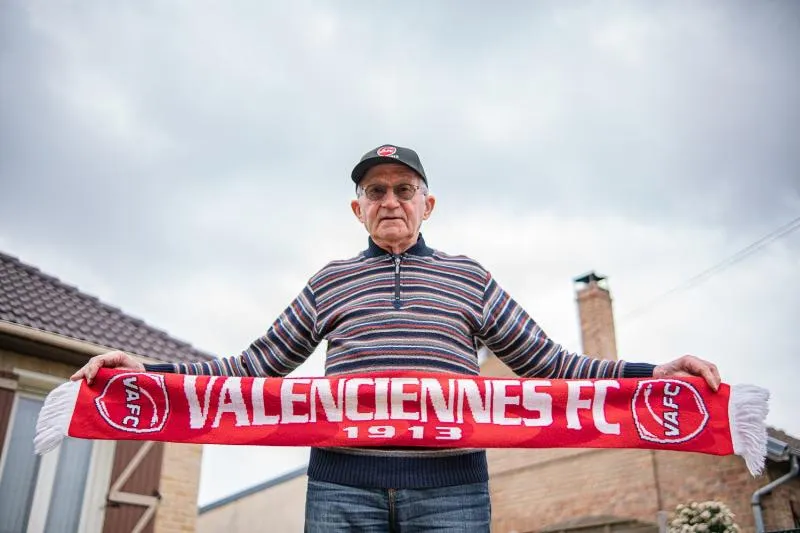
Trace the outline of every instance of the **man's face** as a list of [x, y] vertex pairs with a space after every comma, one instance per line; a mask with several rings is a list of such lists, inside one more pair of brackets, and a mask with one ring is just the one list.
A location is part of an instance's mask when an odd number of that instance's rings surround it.
[[[416, 241], [422, 221], [428, 218], [436, 202], [433, 196], [425, 194], [426, 190], [422, 179], [413, 171], [401, 164], [382, 164], [374, 167], [369, 170], [359, 184], [359, 197], [351, 203], [354, 214], [363, 223], [373, 240], [381, 247], [400, 247], [413, 245]], [[400, 184], [419, 186], [412, 198], [405, 201], [396, 196], [393, 188]], [[362, 191], [369, 190], [372, 186], [386, 189], [384, 197], [378, 200], [372, 200]]]

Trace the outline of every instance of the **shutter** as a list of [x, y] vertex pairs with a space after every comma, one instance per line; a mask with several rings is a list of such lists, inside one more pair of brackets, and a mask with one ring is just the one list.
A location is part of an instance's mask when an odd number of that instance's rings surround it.
[[160, 499], [159, 487], [163, 454], [163, 443], [150, 441], [117, 441], [105, 514], [103, 533], [153, 533], [155, 512]]
[[[2, 387], [0, 382], [0, 458], [2, 454], [9, 422], [11, 411], [13, 405], [15, 394], [14, 390]], [[10, 379], [5, 373], [0, 373], [0, 379]]]

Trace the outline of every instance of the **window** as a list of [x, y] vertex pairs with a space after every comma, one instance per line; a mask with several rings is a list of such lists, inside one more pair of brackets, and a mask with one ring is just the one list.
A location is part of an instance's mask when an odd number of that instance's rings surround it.
[[102, 523], [103, 506], [108, 485], [113, 444], [66, 437], [59, 448], [43, 456], [34, 455], [32, 447], [38, 415], [43, 404], [45, 391], [42, 386], [42, 379], [32, 384], [30, 372], [20, 376], [20, 385], [14, 400], [0, 463], [0, 533], [80, 533], [98, 531]]
[[35, 421], [43, 401], [22, 397], [18, 397], [12, 413], [9, 435], [5, 447], [2, 475], [0, 477], [0, 515], [2, 522], [0, 529], [3, 533], [26, 533], [36, 485], [40, 469], [42, 458], [32, 453], [32, 443], [35, 431]]

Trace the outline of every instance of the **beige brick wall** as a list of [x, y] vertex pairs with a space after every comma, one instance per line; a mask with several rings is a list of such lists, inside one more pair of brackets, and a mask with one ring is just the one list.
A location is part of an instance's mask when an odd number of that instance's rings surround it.
[[[665, 508], [671, 511], [676, 505], [687, 501], [712, 499], [722, 501], [728, 505], [737, 517], [737, 523], [746, 531], [754, 531], [754, 520], [750, 502], [753, 492], [788, 471], [788, 464], [773, 465], [770, 469], [773, 473], [772, 477], [765, 474], [756, 478], [752, 477], [746, 469], [741, 459], [735, 456], [720, 457], [700, 454], [661, 451], [656, 454], [657, 469]], [[800, 511], [800, 480], [795, 479], [763, 498], [763, 517], [767, 531], [796, 527], [793, 520], [790, 501], [794, 501], [795, 510]]]
[[617, 352], [611, 294], [595, 282], [591, 282], [584, 288], [578, 291], [576, 295], [578, 306], [582, 343], [582, 353], [606, 359], [617, 360]]
[[307, 477], [302, 475], [259, 492], [249, 495], [229, 504], [209, 511], [199, 516], [197, 527], [197, 533], [258, 533], [268, 531], [272, 533], [302, 533], [304, 524], [305, 496], [307, 484]]
[[516, 376], [513, 371], [498, 358], [494, 354], [490, 354], [488, 358], [482, 363], [480, 370], [480, 375], [490, 377], [512, 377]]
[[[493, 510], [493, 532], [500, 533], [535, 531], [547, 526], [583, 516], [596, 515], [612, 515], [656, 523], [658, 508], [671, 512], [678, 504], [694, 501], [718, 500], [727, 504], [736, 515], [743, 532], [754, 531], [754, 522], [750, 502], [753, 492], [788, 470], [786, 462], [775, 468], [770, 479], [766, 474], [754, 479], [748, 472], [742, 460], [734, 456], [723, 457], [681, 452], [634, 450], [575, 450], [489, 450], [490, 480]], [[795, 527], [791, 506], [800, 511], [800, 480], [795, 479], [763, 499], [765, 525], [768, 531]]]
[[197, 515], [197, 501], [199, 486], [202, 455], [202, 445], [176, 444], [165, 444], [162, 468], [160, 490], [162, 497], [156, 516], [155, 527], [155, 533], [187, 533], [196, 531]]
[[526, 469], [532, 470], [544, 463], [561, 461], [565, 464], [570, 464], [569, 459], [579, 455], [596, 453], [600, 450], [592, 450], [580, 448], [563, 448], [559, 449], [491, 449], [487, 451], [490, 475], [498, 476], [511, 471]]
[[[588, 515], [610, 515], [633, 518], [648, 522], [656, 522], [659, 508], [670, 512], [680, 503], [716, 499], [724, 502], [730, 506], [744, 532], [755, 530], [750, 501], [752, 493], [789, 469], [785, 463], [772, 472], [772, 478], [765, 475], [758, 478], [750, 476], [742, 460], [736, 456], [720, 457], [701, 454], [640, 450], [551, 449], [495, 449], [488, 452], [493, 512], [493, 532], [501, 533], [534, 531], [564, 521]], [[763, 499], [764, 518], [767, 531], [795, 527], [790, 502], [800, 512], [800, 480], [796, 479]], [[482, 365], [482, 375], [512, 375], [509, 369], [492, 356]]]
[[650, 453], [645, 451], [635, 450], [572, 449], [568, 450], [489, 450], [490, 484], [493, 512], [493, 532], [500, 533], [535, 531], [550, 525], [588, 515], [612, 515], [656, 522], [657, 496]]
[[795, 516], [800, 517], [797, 513], [800, 513], [800, 479], [794, 478], [793, 480], [775, 490], [771, 495], [762, 498], [762, 506], [764, 510], [765, 525], [767, 530], [775, 530], [788, 529], [798, 527], [793, 514], [792, 507], [794, 507]]
[[661, 451], [656, 453], [657, 470], [665, 509], [671, 511], [679, 504], [699, 500], [718, 500], [728, 505], [737, 517], [737, 523], [746, 531], [752, 531], [754, 527], [753, 516], [749, 505], [750, 497], [757, 488], [768, 483], [766, 478], [753, 479], [747, 471], [741, 459], [737, 457], [719, 457], [700, 454]]

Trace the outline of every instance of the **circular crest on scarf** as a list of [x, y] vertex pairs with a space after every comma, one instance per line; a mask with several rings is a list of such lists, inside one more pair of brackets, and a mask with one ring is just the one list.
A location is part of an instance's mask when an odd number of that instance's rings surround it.
[[639, 382], [632, 401], [632, 411], [639, 435], [643, 440], [664, 444], [685, 442], [699, 435], [705, 427], [709, 419], [708, 411], [700, 394], [691, 383], [670, 379], [654, 379]]
[[120, 430], [133, 433], [154, 433], [162, 430], [169, 414], [169, 401], [163, 376], [158, 374], [140, 373], [123, 373], [114, 375], [107, 383], [102, 393], [95, 401], [96, 408], [109, 425]]

